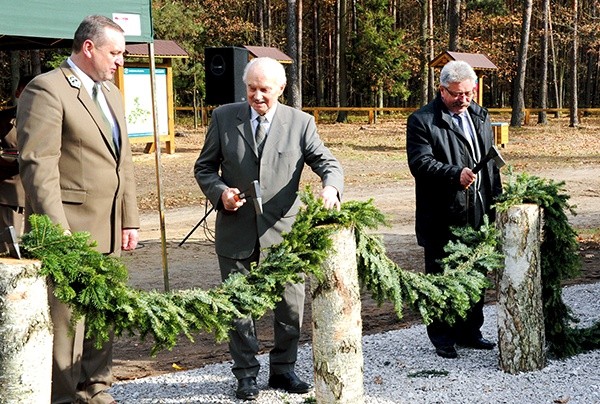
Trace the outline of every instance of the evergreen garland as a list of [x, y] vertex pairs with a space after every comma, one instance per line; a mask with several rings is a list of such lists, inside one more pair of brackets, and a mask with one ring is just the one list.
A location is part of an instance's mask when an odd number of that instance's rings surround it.
[[[497, 269], [502, 262], [502, 256], [495, 251], [495, 229], [486, 223], [479, 231], [465, 229], [465, 234], [458, 234], [459, 240], [449, 244], [445, 250], [451, 254], [443, 262], [444, 274], [431, 274], [417, 273], [403, 270], [387, 257], [381, 238], [357, 229], [356, 236], [359, 280], [364, 287], [371, 292], [373, 299], [380, 303], [391, 301], [399, 318], [401, 318], [404, 303], [419, 312], [425, 324], [429, 324], [435, 318], [442, 319], [451, 324], [456, 320], [457, 316], [464, 317], [471, 306], [482, 297], [482, 291], [490, 284], [484, 274], [489, 270]], [[463, 238], [467, 234], [480, 242], [467, 245]], [[478, 266], [485, 267], [487, 271], [481, 272], [476, 269]]]
[[[22, 240], [25, 256], [42, 261], [41, 275], [50, 277], [55, 296], [74, 310], [73, 322], [86, 316], [87, 338], [94, 337], [98, 345], [107, 340], [111, 326], [117, 336], [126, 332], [139, 335], [142, 339], [150, 336], [154, 339], [153, 353], [174, 347], [179, 336], [184, 335], [192, 341], [195, 332], [202, 331], [213, 333], [218, 341], [225, 340], [233, 319], [250, 315], [258, 318], [279, 301], [285, 284], [301, 280], [301, 273], [312, 274], [318, 280], [322, 279], [321, 263], [331, 248], [330, 234], [339, 226], [354, 228], [357, 245], [358, 270], [362, 286], [371, 292], [377, 301], [391, 300], [400, 318], [405, 303], [416, 309], [427, 324], [434, 318], [443, 318], [451, 322], [458, 316], [464, 316], [471, 304], [481, 298], [481, 291], [488, 283], [483, 273], [473, 269], [478, 266], [490, 268], [499, 265], [487, 243], [481, 243], [472, 248], [460, 242], [449, 248], [455, 251], [447, 261], [447, 266], [462, 270], [448, 270], [442, 275], [426, 275], [402, 270], [387, 257], [381, 239], [367, 232], [385, 223], [384, 215], [373, 206], [373, 201], [344, 203], [340, 211], [325, 209], [307, 188], [301, 195], [304, 204], [290, 232], [285, 234], [282, 242], [269, 248], [265, 259], [245, 276], [240, 274], [231, 276], [219, 286], [208, 291], [193, 289], [164, 293], [133, 290], [127, 286], [127, 271], [120, 259], [98, 253], [88, 233], [82, 232], [67, 235], [60, 226], [52, 224], [47, 216], [33, 214], [30, 218], [32, 230], [23, 236]], [[492, 231], [491, 226], [484, 226], [482, 233], [470, 232], [470, 237], [487, 240]]]
[[563, 358], [600, 347], [600, 321], [586, 329], [572, 327], [570, 324], [579, 322], [562, 299], [562, 280], [577, 276], [580, 272], [581, 264], [578, 249], [577, 234], [568, 222], [567, 212], [575, 215], [575, 207], [568, 203], [569, 197], [564, 191], [564, 182], [556, 182], [529, 175], [525, 173], [516, 176], [509, 170], [509, 181], [505, 183], [504, 193], [499, 197], [496, 207], [499, 212], [505, 211], [513, 205], [529, 203], [536, 204], [543, 209], [543, 240], [540, 248], [541, 258], [542, 294], [546, 341], [549, 353], [559, 358]]

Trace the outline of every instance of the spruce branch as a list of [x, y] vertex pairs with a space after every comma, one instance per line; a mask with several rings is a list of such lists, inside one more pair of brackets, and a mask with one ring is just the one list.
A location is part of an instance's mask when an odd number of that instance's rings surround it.
[[485, 276], [463, 264], [463, 268], [435, 276], [411, 273], [400, 268], [387, 257], [381, 239], [368, 232], [386, 224], [384, 215], [374, 207], [372, 199], [366, 202], [349, 201], [343, 204], [341, 211], [325, 209], [308, 188], [299, 195], [304, 203], [290, 232], [284, 235], [282, 242], [265, 250], [266, 256], [259, 265], [254, 265], [247, 275], [238, 274], [230, 276], [219, 286], [210, 290], [189, 289], [165, 293], [133, 290], [127, 286], [127, 270], [119, 259], [98, 253], [86, 232], [67, 235], [60, 226], [52, 224], [48, 217], [37, 215], [30, 216], [32, 230], [23, 236], [23, 247], [28, 257], [42, 260], [41, 274], [52, 279], [54, 295], [74, 310], [73, 322], [86, 316], [87, 337], [94, 337], [99, 347], [108, 338], [111, 327], [117, 336], [126, 333], [139, 335], [142, 339], [151, 337], [154, 342], [152, 353], [172, 348], [181, 334], [193, 341], [193, 335], [200, 331], [213, 333], [218, 341], [226, 339], [233, 319], [247, 316], [260, 317], [280, 300], [286, 283], [301, 282], [303, 273], [314, 275], [317, 280], [323, 278], [321, 264], [331, 249], [331, 233], [341, 226], [354, 228], [357, 245], [358, 270], [362, 286], [371, 292], [377, 301], [391, 300], [399, 317], [402, 315], [404, 300], [418, 310], [427, 322], [436, 317], [453, 318], [464, 315], [472, 303], [477, 301], [485, 284]]

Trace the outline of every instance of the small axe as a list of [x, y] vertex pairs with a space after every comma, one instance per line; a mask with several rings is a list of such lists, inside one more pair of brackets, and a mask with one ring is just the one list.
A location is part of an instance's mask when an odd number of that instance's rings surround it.
[[258, 180], [253, 180], [248, 190], [242, 192], [234, 197], [238, 201], [242, 199], [248, 198], [252, 199], [256, 214], [258, 215], [262, 215], [263, 211], [262, 203], [262, 199], [260, 187]]
[[472, 170], [473, 173], [476, 174], [491, 160], [493, 160], [498, 168], [502, 167], [506, 164], [500, 153], [498, 149], [495, 145], [492, 145], [488, 151], [485, 157], [478, 163], [475, 166]]
[[[239, 200], [247, 198], [252, 198], [253, 204], [257, 215], [263, 215], [262, 199], [260, 187], [258, 180], [253, 180], [249, 188], [249, 189], [234, 196], [235, 199], [239, 201]], [[185, 242], [191, 236], [200, 225], [201, 223], [205, 221], [209, 214], [214, 210], [214, 206], [212, 206], [188, 234], [184, 238], [179, 244], [180, 248]]]
[[13, 226], [9, 226], [3, 229], [0, 233], [0, 245], [4, 244], [4, 248], [8, 253], [10, 257], [17, 259], [21, 259], [21, 255], [17, 237]]

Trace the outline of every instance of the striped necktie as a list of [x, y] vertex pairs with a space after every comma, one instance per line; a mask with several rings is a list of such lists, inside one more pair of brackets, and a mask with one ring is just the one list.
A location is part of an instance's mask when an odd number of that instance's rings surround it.
[[255, 135], [255, 139], [257, 151], [258, 156], [260, 157], [263, 149], [266, 136], [266, 129], [263, 123], [266, 122], [266, 116], [259, 115], [256, 119], [258, 123], [256, 128]]

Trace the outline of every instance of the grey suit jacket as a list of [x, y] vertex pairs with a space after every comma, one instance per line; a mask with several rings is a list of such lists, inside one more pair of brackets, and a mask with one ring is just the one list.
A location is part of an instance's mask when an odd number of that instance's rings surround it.
[[120, 129], [121, 152], [118, 157], [112, 149], [112, 135], [105, 127], [101, 113], [69, 65], [65, 61], [60, 67], [48, 73], [37, 76], [29, 83], [19, 99], [17, 121], [20, 172], [26, 195], [26, 212], [48, 215], [52, 221], [72, 231], [87, 231], [98, 244], [97, 250], [104, 253], [119, 252], [121, 247], [121, 228], [139, 228], [139, 223], [132, 156], [127, 133], [122, 96], [118, 88], [108, 81], [104, 84], [103, 92]]
[[[282, 104], [278, 105], [263, 149], [262, 158], [258, 158], [250, 121], [250, 108], [246, 101], [222, 106], [214, 110], [203, 148], [195, 164], [195, 177], [203, 192], [218, 211], [216, 221], [216, 254], [235, 259], [245, 259], [251, 255], [258, 239], [262, 249], [282, 241], [281, 233], [290, 229], [301, 204], [297, 194], [303, 169], [306, 164], [321, 178], [323, 186], [331, 185], [337, 189], [340, 197], [343, 191], [343, 171], [341, 165], [319, 138], [313, 117], [301, 111]], [[244, 192], [254, 180], [258, 180], [261, 187], [264, 214], [257, 216], [250, 200], [235, 212], [224, 211], [220, 200], [221, 195], [227, 187], [235, 187]]]

